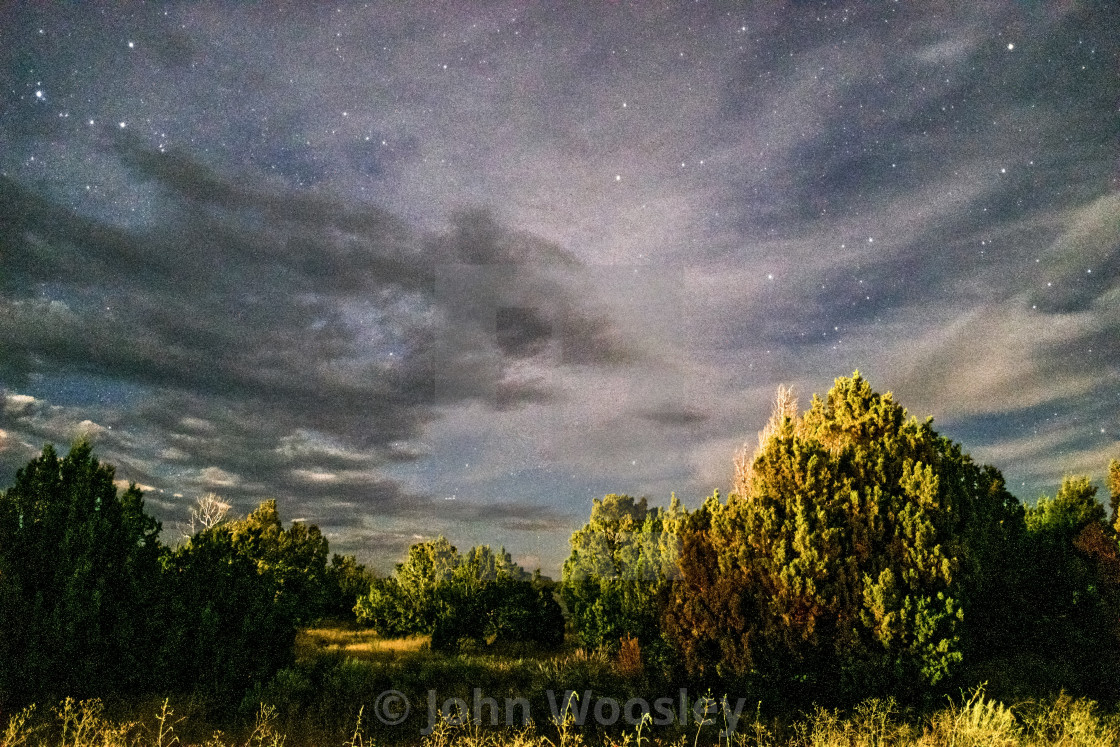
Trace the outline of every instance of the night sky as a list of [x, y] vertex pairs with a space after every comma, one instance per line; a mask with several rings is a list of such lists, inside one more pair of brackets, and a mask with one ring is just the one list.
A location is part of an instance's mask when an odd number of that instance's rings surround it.
[[622, 491], [664, 506], [673, 490], [689, 507], [730, 484], [733, 453], [764, 424], [777, 384], [793, 384], [802, 402], [855, 370], [1006, 476], [1012, 492], [1029, 503], [1073, 471], [1101, 479], [1120, 442], [1120, 8], [1105, 2], [869, 3], [423, 2], [371, 3], [3, 3], [0, 19], [0, 487], [44, 446], [87, 434], [120, 478], [144, 485], [171, 542], [197, 496], [214, 490], [241, 513], [274, 496], [284, 518], [318, 523], [337, 550], [388, 569], [411, 543], [445, 533], [458, 547], [505, 544], [523, 564], [555, 575], [595, 496]]

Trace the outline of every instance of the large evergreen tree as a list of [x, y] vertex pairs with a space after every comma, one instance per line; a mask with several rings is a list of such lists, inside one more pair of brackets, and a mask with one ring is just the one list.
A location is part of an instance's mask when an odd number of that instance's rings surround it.
[[161, 614], [158, 589], [162, 548], [158, 540], [160, 524], [145, 513], [142, 494], [134, 484], [118, 495], [112, 467], [98, 462], [89, 443], [80, 440], [63, 459], [48, 444], [40, 456], [18, 471], [14, 485], [0, 496], [0, 648], [0, 700], [22, 701], [65, 694], [80, 695], [132, 691], [148, 686], [156, 676]]
[[708, 669], [724, 675], [763, 675], [808, 697], [828, 699], [842, 693], [905, 692], [906, 688], [943, 682], [968, 651], [969, 614], [983, 615], [982, 596], [995, 586], [990, 573], [1022, 513], [995, 470], [975, 465], [958, 445], [938, 435], [929, 423], [911, 419], [889, 394], [880, 395], [858, 374], [839, 380], [801, 416], [785, 397], [726, 503], [706, 506], [707, 515], [689, 523], [681, 578], [666, 624], [694, 671]]

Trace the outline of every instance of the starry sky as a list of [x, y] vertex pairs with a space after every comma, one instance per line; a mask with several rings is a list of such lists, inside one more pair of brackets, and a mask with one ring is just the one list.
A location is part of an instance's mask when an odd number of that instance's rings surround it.
[[521, 563], [555, 575], [595, 496], [622, 491], [664, 505], [673, 491], [689, 506], [731, 483], [733, 453], [765, 423], [777, 384], [793, 384], [802, 402], [855, 370], [1006, 476], [1013, 492], [1028, 503], [1072, 472], [1100, 477], [1120, 451], [1120, 9], [1107, 2], [845, 3], [831, 2], [178, 3], [3, 3], [0, 39], [0, 486], [44, 446], [87, 435], [122, 480], [136, 480], [173, 541], [197, 496], [214, 491], [241, 513], [274, 496], [284, 518], [318, 523], [333, 545], [385, 571], [414, 542], [444, 533], [458, 546], [505, 545]]

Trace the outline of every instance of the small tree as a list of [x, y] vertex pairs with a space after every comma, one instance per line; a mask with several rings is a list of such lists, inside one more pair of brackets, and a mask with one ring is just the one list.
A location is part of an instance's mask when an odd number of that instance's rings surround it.
[[1108, 525], [1105, 511], [1088, 476], [1066, 477], [1053, 499], [1043, 496], [1026, 515], [1024, 606], [1031, 614], [1029, 624], [1021, 633], [1023, 645], [1046, 664], [1047, 671], [1035, 673], [1043, 686], [1059, 687], [1110, 699], [1120, 696], [1120, 687], [1114, 675], [1120, 668], [1120, 553], [1115, 535]]
[[483, 644], [523, 641], [552, 646], [562, 643], [564, 623], [560, 608], [548, 587], [525, 572], [503, 548], [497, 554], [488, 546], [477, 546], [462, 556], [443, 536], [433, 541], [412, 545], [406, 561], [398, 565], [394, 578], [374, 579], [367, 594], [358, 599], [355, 609], [358, 620], [373, 627], [382, 635], [431, 634], [433, 649], [449, 651], [457, 649], [463, 639]]
[[563, 567], [561, 594], [582, 643], [591, 648], [602, 648], [614, 654], [625, 638], [636, 638], [649, 659], [663, 665], [665, 652], [660, 627], [660, 615], [669, 581], [677, 576], [678, 528], [685, 515], [678, 500], [673, 496], [669, 509], [650, 508], [645, 498], [637, 500], [627, 495], [611, 494], [594, 500], [588, 524], [573, 534], [570, 540], [571, 552]]
[[223, 522], [226, 518], [231, 507], [228, 503], [222, 501], [220, 496], [213, 492], [209, 492], [199, 497], [190, 511], [190, 520], [184, 532], [185, 538], [189, 538], [197, 533], [211, 528]]

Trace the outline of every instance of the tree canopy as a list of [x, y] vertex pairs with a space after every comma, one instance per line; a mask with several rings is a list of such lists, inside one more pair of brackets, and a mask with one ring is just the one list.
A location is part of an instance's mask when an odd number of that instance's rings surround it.
[[585, 646], [616, 652], [625, 639], [636, 639], [649, 658], [663, 659], [666, 654], [660, 627], [659, 611], [670, 581], [678, 576], [677, 561], [679, 551], [677, 530], [684, 513], [679, 500], [674, 496], [668, 509], [649, 507], [647, 499], [636, 499], [628, 495], [611, 494], [593, 501], [589, 522], [570, 537], [571, 553], [562, 568], [562, 596], [581, 642]]
[[1120, 698], [1120, 461], [1107, 466], [1108, 509], [1088, 476], [1067, 476], [1056, 493], [1025, 509], [1007, 490], [998, 469], [975, 463], [962, 447], [908, 414], [889, 393], [880, 395], [856, 372], [800, 411], [792, 392], [783, 387], [755, 448], [737, 455], [731, 494], [713, 493], [691, 512], [674, 496], [666, 509], [622, 493], [593, 500], [587, 523], [572, 534], [560, 585], [524, 570], [505, 549], [479, 545], [462, 554], [444, 537], [412, 545], [392, 576], [378, 579], [350, 556], [333, 555], [319, 527], [299, 520], [284, 527], [276, 501], [266, 500], [244, 517], [228, 517], [229, 505], [213, 494], [201, 498], [189, 532], [175, 548], [165, 545], [135, 483], [119, 491], [113, 467], [98, 461], [89, 442], [77, 442], [64, 458], [47, 445], [0, 495], [0, 707], [67, 695], [191, 691], [230, 705], [292, 663], [296, 630], [326, 616], [354, 616], [384, 636], [427, 634], [435, 651], [507, 643], [554, 647], [564, 642], [566, 620], [581, 646], [615, 655], [620, 670], [716, 687], [759, 685], [789, 704], [837, 703], [879, 694], [914, 699], [988, 679], [1009, 696], [1029, 696], [1067, 689], [1100, 698]]
[[17, 473], [14, 484], [0, 495], [0, 705], [68, 695], [81, 696], [191, 689], [228, 699], [265, 680], [291, 659], [296, 627], [321, 617], [344, 594], [362, 593], [362, 570], [352, 559], [337, 557], [328, 569], [328, 543], [316, 526], [298, 522], [283, 529], [275, 502], [267, 500], [245, 518], [224, 520], [224, 512], [212, 512], [178, 548], [160, 543], [160, 523], [146, 512], [142, 493], [134, 483], [118, 493], [114, 468], [98, 461], [89, 442], [78, 441], [63, 458], [50, 446]]

